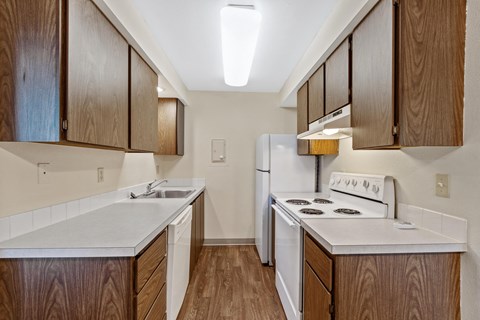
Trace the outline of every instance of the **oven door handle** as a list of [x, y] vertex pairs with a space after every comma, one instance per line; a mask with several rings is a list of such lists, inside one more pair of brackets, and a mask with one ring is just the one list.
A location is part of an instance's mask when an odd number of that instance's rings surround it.
[[276, 205], [272, 205], [271, 207], [276, 211], [283, 220], [287, 223], [289, 227], [293, 228], [299, 226], [299, 224], [295, 223], [292, 219], [287, 216], [281, 208]]

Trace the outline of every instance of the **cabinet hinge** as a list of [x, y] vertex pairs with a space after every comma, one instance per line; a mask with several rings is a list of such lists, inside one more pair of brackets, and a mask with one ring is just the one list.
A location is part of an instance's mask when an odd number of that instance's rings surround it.
[[399, 4], [399, 0], [394, 0], [393, 3], [394, 6], [399, 6], [400, 2]]
[[399, 131], [399, 129], [398, 125], [394, 126], [393, 126], [392, 130], [392, 134], [395, 136], [398, 135]]
[[69, 130], [68, 129], [68, 120], [63, 120], [62, 123], [62, 129], [65, 131]]
[[334, 306], [335, 305], [329, 305], [329, 312], [330, 314], [334, 314], [335, 309]]

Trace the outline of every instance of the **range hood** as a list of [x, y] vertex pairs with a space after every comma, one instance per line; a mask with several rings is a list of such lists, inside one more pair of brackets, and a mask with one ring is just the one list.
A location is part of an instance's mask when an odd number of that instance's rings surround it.
[[351, 125], [351, 106], [350, 104], [338, 110], [310, 124], [308, 131], [297, 135], [297, 139], [314, 140], [336, 140], [350, 137], [352, 132]]

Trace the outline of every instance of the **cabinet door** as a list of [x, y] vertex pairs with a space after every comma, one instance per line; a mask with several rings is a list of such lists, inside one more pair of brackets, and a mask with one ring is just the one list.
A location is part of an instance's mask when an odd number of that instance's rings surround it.
[[176, 126], [176, 132], [177, 130], [176, 139], [176, 143], [177, 147], [176, 154], [179, 155], [183, 156], [184, 154], [184, 136], [185, 124], [184, 126], [185, 118], [185, 108], [183, 103], [179, 100], [177, 100], [177, 105]]
[[347, 38], [334, 52], [325, 62], [325, 114], [328, 114], [350, 103], [350, 60], [349, 39]]
[[158, 143], [159, 147], [158, 154], [165, 155], [177, 155], [177, 99], [171, 98], [160, 98], [158, 101]]
[[60, 1], [54, 0], [20, 1], [16, 0], [1, 0], [0, 5], [0, 88], [0, 141], [41, 141], [50, 142], [59, 141], [60, 137], [60, 94], [59, 90], [60, 76], [60, 36], [61, 30], [58, 12], [60, 11]]
[[158, 95], [156, 89], [158, 78], [156, 74], [138, 54], [134, 49], [130, 47], [130, 149], [144, 151], [156, 152], [158, 148], [158, 142], [157, 138], [158, 130]]
[[308, 263], [304, 262], [304, 311], [303, 309], [304, 320], [326, 320], [331, 319], [330, 308], [332, 301], [332, 296], [323, 285], [319, 278], [316, 275]]
[[391, 0], [382, 0], [377, 5], [354, 31], [352, 39], [352, 111], [353, 145], [354, 149], [389, 146], [394, 144], [393, 128], [394, 122], [394, 8]]
[[122, 148], [128, 148], [128, 45], [126, 41], [90, 0], [70, 0], [68, 4], [68, 77], [67, 100], [67, 115], [68, 123], [67, 140], [75, 142]]
[[[298, 90], [297, 95], [297, 133], [299, 134], [308, 131], [308, 81]], [[304, 155], [309, 154], [309, 140], [297, 140], [297, 153], [300, 155]]]
[[198, 216], [197, 215], [197, 204], [195, 200], [192, 204], [192, 213], [191, 232], [190, 253], [190, 266], [189, 279], [191, 279], [193, 274], [194, 269], [196, 264], [196, 241], [197, 227], [196, 229]]
[[398, 70], [399, 88], [398, 99], [399, 121], [399, 141], [402, 146], [461, 146], [463, 141], [464, 68], [465, 52], [466, 0], [450, 1], [429, 1], [401, 1], [399, 7], [399, 22]]
[[308, 81], [309, 86], [308, 91], [308, 108], [309, 114], [308, 119], [308, 123], [311, 123], [319, 119], [324, 116], [324, 65], [322, 65], [310, 78]]

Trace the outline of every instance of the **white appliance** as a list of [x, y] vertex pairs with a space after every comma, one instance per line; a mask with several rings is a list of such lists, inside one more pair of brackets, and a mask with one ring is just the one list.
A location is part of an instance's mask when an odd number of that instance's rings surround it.
[[192, 206], [188, 206], [168, 227], [168, 248], [167, 271], [167, 319], [172, 320], [176, 319], [182, 305], [188, 285], [189, 277], [190, 255], [191, 228], [192, 214]]
[[264, 134], [257, 139], [256, 146], [256, 183], [255, 206], [255, 241], [258, 253], [263, 264], [272, 264], [273, 260], [272, 253], [272, 242], [271, 235], [272, 227], [271, 223], [270, 192], [291, 192], [295, 191], [306, 192], [314, 192], [315, 188], [315, 158], [310, 156], [297, 156], [297, 140], [295, 135], [291, 134]]
[[303, 274], [302, 264], [303, 260], [303, 231], [299, 222], [308, 219], [324, 219], [347, 218], [351, 219], [374, 218], [395, 218], [395, 195], [393, 178], [389, 176], [356, 174], [333, 172], [330, 177], [329, 189], [330, 195], [310, 193], [290, 193], [286, 194], [276, 193], [277, 197], [275, 203], [271, 205], [275, 212], [275, 248], [276, 270], [276, 287], [288, 320], [302, 320], [303, 302], [302, 292]]

